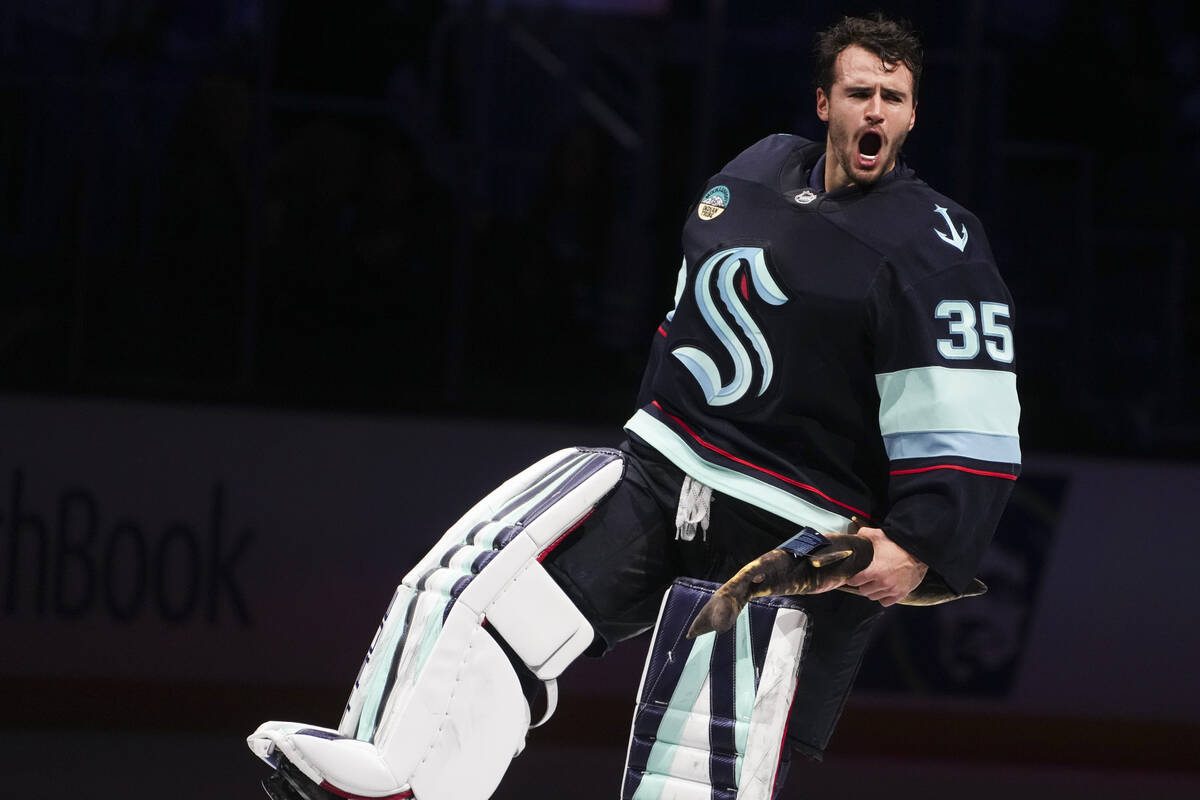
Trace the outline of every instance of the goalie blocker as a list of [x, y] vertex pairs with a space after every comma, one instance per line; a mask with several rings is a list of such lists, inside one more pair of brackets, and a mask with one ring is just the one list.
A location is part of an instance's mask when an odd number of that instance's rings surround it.
[[[264, 786], [277, 798], [414, 798], [418, 800], [485, 800], [496, 788], [510, 761], [523, 748], [526, 731], [554, 713], [556, 677], [593, 642], [592, 627], [539, 563], [620, 481], [625, 467], [618, 451], [574, 448], [550, 455], [500, 486], [454, 524], [398, 587], [364, 661], [337, 730], [290, 722], [266, 722], [247, 738], [252, 751], [278, 770]], [[534, 724], [521, 680], [531, 675], [546, 686], [548, 706], [541, 720]]]

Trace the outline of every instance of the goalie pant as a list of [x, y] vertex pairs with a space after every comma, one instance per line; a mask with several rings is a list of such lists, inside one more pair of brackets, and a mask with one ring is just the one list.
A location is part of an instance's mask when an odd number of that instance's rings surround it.
[[[746, 562], [794, 533], [794, 525], [731, 498], [714, 498], [708, 541], [679, 542], [674, 539], [674, 513], [683, 474], [636, 441], [622, 451], [572, 449], [551, 455], [501, 486], [458, 521], [401, 584], [371, 646], [338, 730], [287, 722], [266, 722], [247, 739], [256, 755], [316, 789], [311, 796], [416, 798], [420, 800], [483, 800], [491, 795], [513, 756], [521, 751], [531, 719], [520, 678], [530, 674], [546, 684], [550, 700], [546, 718], [554, 710], [554, 678], [590, 644], [597, 654], [653, 625], [666, 587], [680, 574], [723, 581]], [[793, 706], [790, 743], [805, 754], [819, 758], [843, 705], [879, 605], [848, 595], [834, 593], [797, 601], [819, 619], [805, 666], [805, 688]]]

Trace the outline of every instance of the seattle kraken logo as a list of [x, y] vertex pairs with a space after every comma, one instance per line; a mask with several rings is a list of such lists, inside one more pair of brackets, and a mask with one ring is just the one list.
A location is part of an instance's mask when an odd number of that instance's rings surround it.
[[[753, 348], [762, 367], [762, 376], [757, 395], [761, 396], [770, 384], [773, 374], [773, 359], [765, 338], [750, 315], [735, 285], [742, 266], [746, 265], [750, 280], [758, 297], [772, 306], [782, 305], [787, 299], [768, 271], [763, 249], [755, 247], [740, 247], [720, 251], [709, 258], [699, 269], [694, 284], [695, 297], [702, 316], [730, 357], [735, 368], [731, 381], [724, 383], [714, 360], [699, 348], [688, 346], [677, 347], [671, 353], [687, 368], [700, 384], [709, 405], [724, 406], [732, 404], [743, 398], [751, 388], [754, 365], [746, 344]], [[741, 329], [740, 336], [727, 321], [713, 296], [714, 284], [725, 309]], [[743, 295], [749, 300], [749, 289], [744, 274], [741, 285]]]

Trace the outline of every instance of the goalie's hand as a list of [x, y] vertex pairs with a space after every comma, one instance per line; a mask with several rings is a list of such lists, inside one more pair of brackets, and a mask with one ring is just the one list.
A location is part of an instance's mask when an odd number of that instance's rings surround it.
[[914, 557], [886, 536], [882, 528], [860, 527], [857, 531], [858, 535], [869, 539], [874, 547], [874, 557], [869, 566], [848, 579], [846, 585], [854, 588], [856, 593], [875, 601], [886, 607], [905, 599], [922, 581], [928, 569], [927, 565]]
[[724, 632], [733, 626], [736, 618], [751, 599], [768, 595], [800, 595], [821, 593], [843, 586], [847, 578], [863, 569], [872, 559], [872, 545], [866, 538], [847, 534], [828, 534], [823, 537], [826, 544], [802, 555], [778, 548], [769, 551], [745, 566], [732, 578], [719, 588], [697, 614], [687, 634], [689, 639], [712, 631]]

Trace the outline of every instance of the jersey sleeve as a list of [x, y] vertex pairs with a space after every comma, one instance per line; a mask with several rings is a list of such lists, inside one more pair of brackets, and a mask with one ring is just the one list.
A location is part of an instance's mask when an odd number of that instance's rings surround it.
[[963, 591], [977, 570], [1020, 472], [1019, 415], [1011, 296], [990, 260], [948, 265], [908, 281], [900, 271], [887, 267], [873, 290], [875, 379], [879, 397], [878, 423], [889, 463], [888, 510], [881, 525], [890, 539], [937, 571], [955, 591]]

